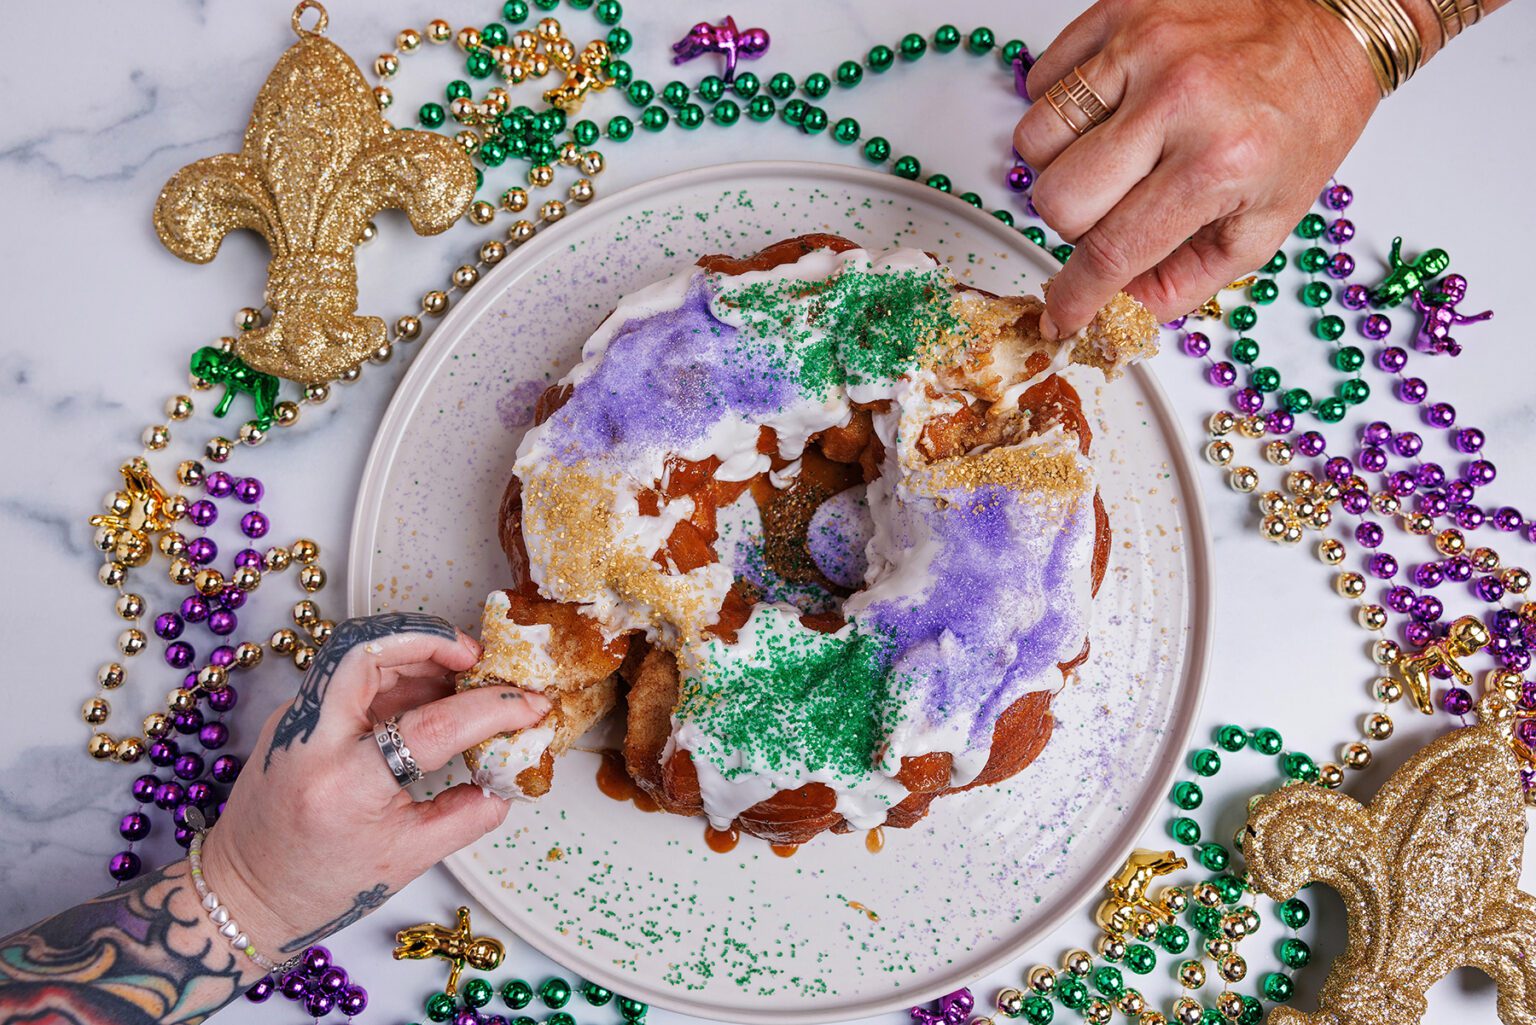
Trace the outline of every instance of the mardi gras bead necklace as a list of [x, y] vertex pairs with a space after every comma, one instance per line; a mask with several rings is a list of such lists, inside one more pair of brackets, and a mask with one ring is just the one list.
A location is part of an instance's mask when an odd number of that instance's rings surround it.
[[[1231, 988], [1249, 976], [1249, 964], [1238, 948], [1260, 930], [1262, 919], [1253, 889], [1232, 870], [1244, 838], [1240, 829], [1231, 847], [1205, 838], [1193, 814], [1205, 802], [1202, 782], [1220, 773], [1225, 755], [1248, 750], [1276, 759], [1285, 779], [1324, 786], [1316, 761], [1300, 751], [1287, 751], [1278, 731], [1262, 727], [1251, 730], [1228, 724], [1215, 731], [1213, 745], [1192, 751], [1188, 763], [1196, 778], [1178, 782], [1169, 793], [1175, 811], [1168, 824], [1170, 835], [1190, 852], [1196, 864], [1210, 875], [1201, 881], [1153, 890], [1154, 881], [1189, 867], [1174, 851], [1137, 850], [1106, 887], [1108, 895], [1094, 916], [1102, 929], [1094, 954], [1085, 949], [1069, 950], [1058, 968], [1039, 964], [1026, 971], [1022, 985], [997, 992], [991, 1012], [971, 1020], [972, 1025], [994, 1025], [1003, 1020], [1022, 1019], [1030, 1025], [1050, 1025], [1060, 1008], [1072, 1010], [1094, 1025], [1107, 1025], [1117, 1012], [1140, 1025], [1218, 1025], [1227, 1021], [1255, 1025], [1263, 1019], [1263, 1002], [1284, 1003], [1295, 993], [1291, 972], [1310, 963], [1311, 947], [1295, 933], [1310, 920], [1310, 908], [1298, 898], [1275, 902], [1272, 913], [1290, 934], [1275, 947], [1280, 967], [1261, 976], [1256, 994], [1239, 994]], [[1159, 964], [1159, 951], [1175, 960], [1172, 975], [1181, 992], [1164, 1013], [1155, 1009], [1140, 989], [1128, 984], [1127, 976], [1148, 978]], [[916, 1025], [962, 1025], [975, 1006], [968, 990], [946, 998], [937, 1012], [915, 1007], [911, 1015]], [[1220, 983], [1220, 990], [1206, 1007], [1196, 996], [1210, 980]]]
[[[861, 59], [840, 61], [833, 76], [815, 72], [800, 81], [781, 71], [762, 78], [751, 72], [705, 77], [693, 86], [673, 80], [659, 90], [619, 57], [633, 46], [633, 37], [618, 24], [622, 8], [599, 3], [592, 9], [602, 24], [611, 26], [606, 39], [590, 42], [581, 54], [607, 54], [601, 88], [619, 87], [639, 113], [639, 128], [658, 134], [674, 123], [686, 130], [698, 128], [706, 119], [724, 128], [746, 122], [767, 123], [777, 118], [808, 135], [828, 134], [844, 146], [862, 141], [865, 159], [907, 179], [922, 178], [922, 163], [913, 154], [894, 158], [891, 143], [879, 135], [865, 139], [855, 118], [833, 119], [813, 102], [823, 100], [835, 86], [853, 89], [870, 73], [880, 75], [899, 63], [916, 62], [931, 48], [944, 54], [960, 49], [977, 56], [997, 52], [1007, 68], [1029, 59], [1024, 42], [1015, 39], [999, 48], [991, 30], [982, 26], [965, 35], [952, 25], [941, 26], [930, 39], [914, 32], [902, 38], [896, 48], [877, 44]], [[556, 89], [544, 94], [550, 108], [512, 107], [506, 88], [497, 85], [476, 101], [469, 82], [455, 79], [445, 90], [448, 106], [429, 101], [416, 111], [420, 127], [436, 130], [451, 122], [465, 126], [455, 137], [478, 162], [482, 184], [487, 171], [507, 163], [527, 164], [527, 186], [540, 189], [553, 184], [555, 156], [593, 175], [603, 167], [602, 154], [586, 149], [602, 138], [621, 144], [635, 137], [636, 122], [623, 115], [612, 116], [603, 127], [586, 118], [568, 126], [566, 117], [586, 96], [585, 90], [568, 100]], [[374, 70], [383, 77], [394, 77], [405, 54], [419, 51], [421, 39], [446, 43], [452, 38], [466, 54], [466, 70], [472, 79], [498, 74], [508, 83], [527, 81], [573, 57], [574, 48], [555, 19], [543, 18], [533, 31], [517, 28], [532, 16], [528, 4], [513, 0], [501, 10], [505, 22], [455, 31], [443, 20], [431, 22], [425, 33], [410, 28], [396, 34], [395, 49], [376, 58]], [[520, 183], [502, 192], [497, 203], [481, 198], [470, 208], [470, 219], [486, 225], [502, 210], [515, 215], [532, 208], [527, 190]], [[570, 213], [563, 201], [551, 200], [540, 206], [538, 219], [521, 218], [508, 230], [508, 242], [521, 245], [546, 225]], [[716, 41], [738, 30], [731, 26], [695, 26], [688, 39], [703, 38], [708, 27]], [[931, 173], [923, 180], [938, 191], [956, 191], [948, 174]], [[590, 178], [574, 182], [569, 198], [582, 203], [592, 195]], [[766, 33], [748, 29], [757, 57], [767, 48]], [[1044, 248], [1046, 233], [1033, 226], [1024, 233]], [[693, 49], [687, 38], [676, 47], [680, 64]], [[980, 195], [966, 191], [958, 198], [981, 208]], [[999, 208], [992, 214], [1012, 225], [1013, 214]], [[381, 84], [383, 103], [393, 104], [393, 92]], [[1071, 248], [1058, 246], [1051, 251], [1063, 260]], [[557, 2], [534, 5], [545, 11], [555, 10]], [[712, 105], [707, 114], [694, 97]]]

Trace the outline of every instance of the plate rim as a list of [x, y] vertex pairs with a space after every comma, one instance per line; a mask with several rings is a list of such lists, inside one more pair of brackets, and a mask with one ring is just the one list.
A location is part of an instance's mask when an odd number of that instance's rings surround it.
[[[1199, 718], [1207, 687], [1215, 602], [1209, 530], [1202, 486], [1166, 390], [1144, 363], [1127, 369], [1145, 392], [1161, 433], [1172, 441], [1171, 458], [1186, 508], [1185, 550], [1189, 576], [1183, 678], [1191, 692], [1181, 708], [1175, 708], [1164, 735], [1163, 750], [1143, 792], [1125, 817], [1122, 838], [1108, 846], [1084, 879], [1107, 879], [1120, 865], [1150, 824], [1177, 771]], [[531, 258], [510, 259], [489, 271], [465, 300], [453, 306], [424, 343], [396, 387], [376, 427], [358, 487], [348, 548], [347, 615], [367, 615], [372, 578], [370, 549], [383, 513], [383, 486], [409, 420], [428, 385], [451, 352], [450, 344], [436, 340], [460, 336], [506, 289], [501, 280], [515, 278], [543, 260], [546, 250], [566, 244], [559, 223], [545, 227], [513, 253], [531, 253]], [[823, 1012], [815, 1006], [781, 1010], [740, 1010], [699, 1000], [622, 974], [573, 950], [552, 951], [537, 939], [513, 933], [552, 961], [598, 983], [667, 1010], [708, 1020], [756, 1025], [817, 1025], [901, 1010], [935, 998], [1006, 967], [1030, 947], [1045, 941], [1092, 900], [1097, 886], [1084, 886], [1082, 893], [1041, 918], [1027, 941], [1003, 944], [943, 974], [947, 981], [919, 987], [894, 989], [888, 996], [853, 1007], [844, 1002]], [[660, 175], [599, 198], [581, 220], [605, 209], [706, 184], [730, 184], [743, 178], [782, 175], [810, 184], [829, 179], [854, 186], [874, 184], [929, 205], [945, 194], [917, 182], [863, 168], [818, 161], [764, 160], [716, 164]], [[954, 196], [947, 214], [1043, 264], [1047, 273], [1052, 269], [1048, 255], [998, 219]], [[442, 860], [441, 867], [505, 927], [512, 928], [494, 910], [478, 874], [460, 866], [460, 851]]]

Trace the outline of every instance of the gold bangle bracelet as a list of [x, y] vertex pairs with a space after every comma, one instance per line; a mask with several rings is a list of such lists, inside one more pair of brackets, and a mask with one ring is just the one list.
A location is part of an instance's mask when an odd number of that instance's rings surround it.
[[1423, 60], [1423, 43], [1415, 25], [1395, 0], [1315, 0], [1319, 5], [1341, 19], [1365, 50], [1383, 97], [1388, 96], [1411, 77]]

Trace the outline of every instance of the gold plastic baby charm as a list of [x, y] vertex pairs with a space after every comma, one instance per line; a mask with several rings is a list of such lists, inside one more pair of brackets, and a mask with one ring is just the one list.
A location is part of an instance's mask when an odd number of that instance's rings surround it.
[[461, 906], [457, 910], [457, 924], [452, 929], [433, 923], [425, 923], [401, 929], [396, 935], [397, 945], [391, 954], [398, 960], [442, 957], [453, 965], [444, 992], [454, 996], [459, 977], [466, 963], [478, 971], [488, 972], [498, 968], [504, 955], [504, 945], [494, 938], [472, 936], [469, 908]]

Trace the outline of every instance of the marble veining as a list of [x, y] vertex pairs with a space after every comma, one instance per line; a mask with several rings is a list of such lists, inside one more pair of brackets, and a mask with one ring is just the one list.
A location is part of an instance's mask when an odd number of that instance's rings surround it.
[[[0, 132], [0, 309], [7, 311], [0, 351], [0, 519], [6, 587], [0, 630], [0, 932], [103, 889], [130, 773], [89, 763], [77, 711], [120, 626], [95, 578], [88, 517], [167, 396], [182, 390], [187, 354], [232, 329], [233, 311], [259, 299], [267, 255], [257, 241], [232, 237], [213, 266], [184, 265], [158, 246], [148, 220], [160, 184], [191, 158], [236, 147], [258, 85], [290, 38], [287, 5], [182, 3], [151, 8], [92, 0], [71, 7], [72, 21], [103, 44], [61, 66], [58, 47], [20, 38], [0, 68], [0, 93], [9, 100]], [[1465, 327], [1460, 360], [1418, 358], [1437, 393], [1489, 431], [1501, 499], [1536, 512], [1536, 480], [1518, 471], [1536, 462], [1536, 405], [1517, 370], [1530, 360], [1520, 304], [1526, 294], [1524, 240], [1536, 235], [1525, 175], [1536, 150], [1529, 133], [1511, 133], [1508, 112], [1536, 105], [1536, 84], [1525, 71], [1536, 9], [1515, 3], [1463, 38], [1381, 110], [1340, 176], [1357, 190], [1355, 258], [1370, 268], [1395, 233], [1407, 234], [1409, 248], [1443, 245], [1471, 282], [1474, 305], [1498, 310], [1495, 322]], [[1272, 725], [1319, 757], [1365, 711], [1363, 637], [1327, 588], [1327, 569], [1300, 553], [1263, 544], [1253, 535], [1252, 511], [1205, 468], [1220, 604], [1205, 721]], [[847, 114], [997, 203], [1011, 202], [999, 182], [1018, 105], [996, 65], [951, 54], [835, 97], [835, 116]], [[352, 505], [372, 431], [405, 367], [400, 359], [308, 411], [293, 435], [248, 455], [241, 466], [267, 480], [276, 538], [310, 535], [322, 543], [333, 584], [322, 597], [339, 615]], [[810, 12], [781, 0], [733, 12], [771, 31], [774, 47], [752, 70], [807, 73], [911, 30], [932, 31], [943, 14], [918, 0], [833, 0]], [[461, 896], [447, 874], [433, 870], [368, 920], [328, 943], [374, 995], [365, 1022], [409, 1019], [440, 974], [390, 962], [388, 937], [399, 924], [448, 915]], [[744, 156], [737, 135], [757, 131], [752, 156], [855, 162], [857, 152], [774, 125], [735, 128], [726, 147], [717, 126], [611, 147], [599, 195], [665, 172]], [[359, 253], [363, 310], [393, 319], [439, 282], [480, 237], [463, 225], [434, 240], [415, 240], [395, 216], [381, 217], [381, 239]], [[706, 0], [628, 1], [625, 22], [639, 42], [631, 62], [653, 82], [704, 74], [704, 59], [677, 74], [666, 47], [693, 23], [726, 13]], [[401, 28], [436, 12], [404, 0], [331, 0], [332, 36], [364, 64]], [[1069, 18], [1068, 4], [982, 0], [963, 15], [1040, 49]], [[234, 719], [236, 750], [247, 747], [264, 717], [294, 691], [296, 674], [272, 663], [248, 677]], [[1458, 976], [1431, 991], [1430, 1025], [1492, 1019], [1493, 991], [1480, 977]], [[1155, 365], [1194, 435], [1215, 398], [1186, 360], [1167, 354]], [[397, 111], [410, 111], [459, 70], [448, 49], [409, 60], [397, 88]], [[1327, 373], [1319, 349], [1303, 332], [1270, 330], [1263, 339], [1287, 377], [1316, 383]], [[114, 703], [125, 721], [142, 716], [173, 682], [148, 657]], [[1398, 737], [1354, 792], [1367, 795], [1428, 731], [1426, 721], [1401, 714]], [[277, 580], [247, 605], [251, 637], [270, 631], [295, 597], [292, 582]], [[540, 979], [558, 969], [513, 939], [503, 975]], [[1086, 915], [1023, 961], [1046, 960], [1093, 935]], [[1425, 160], [1423, 125], [1455, 123], [1460, 146]], [[271, 1022], [271, 1010], [236, 1003], [222, 1022]], [[1268, 784], [1250, 762], [1222, 776], [1236, 787]], [[975, 986], [982, 999], [1020, 977], [1017, 965]], [[573, 39], [594, 34], [588, 15], [560, 10]], [[199, 442], [212, 428], [203, 415], [178, 434], [178, 446]], [[1327, 928], [1342, 928], [1342, 910], [1330, 897], [1315, 904]], [[1295, 649], [1273, 638], [1303, 623], [1312, 643]], [[493, 17], [496, 3], [450, 12], [470, 24]], [[593, 117], [630, 110], [612, 94], [592, 102]], [[1207, 831], [1219, 836], [1237, 827], [1237, 803]], [[1371, 408], [1407, 424], [1405, 407], [1376, 402]], [[168, 837], [155, 836], [147, 860], [170, 856]], [[1322, 958], [1338, 951], [1337, 938], [1315, 943]], [[1320, 974], [1302, 975], [1303, 1006]], [[1463, 97], [1492, 95], [1499, 104], [1465, 104]], [[655, 1010], [656, 1025], [689, 1020]], [[1143, 843], [1167, 846], [1157, 827]]]

